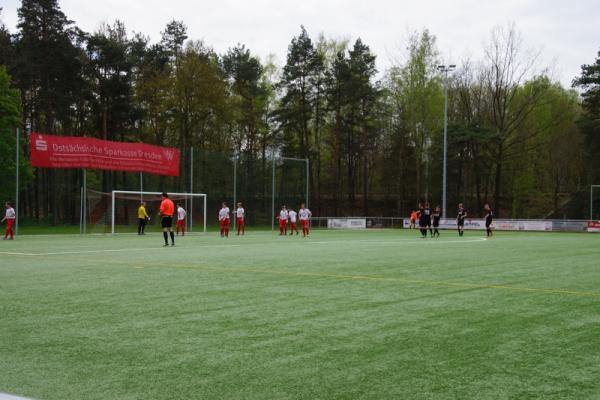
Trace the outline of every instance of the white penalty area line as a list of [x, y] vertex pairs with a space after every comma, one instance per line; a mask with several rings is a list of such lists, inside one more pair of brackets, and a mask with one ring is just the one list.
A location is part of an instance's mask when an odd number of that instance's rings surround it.
[[[461, 240], [414, 239], [399, 238], [391, 240], [342, 240], [320, 241], [306, 241], [305, 243], [324, 245], [338, 243], [348, 244], [361, 243], [366, 243], [372, 245], [397, 245], [408, 242], [434, 244], [453, 244], [483, 242], [488, 240], [485, 238], [480, 238]], [[136, 248], [110, 249], [84, 250], [34, 253], [32, 252], [8, 252], [0, 251], [0, 255], [33, 257], [63, 255], [74, 255], [97, 254], [108, 253], [131, 252], [154, 251], [163, 251], [164, 246], [158, 247]], [[243, 244], [234, 244], [208, 245], [188, 247], [177, 247], [178, 250], [195, 250], [205, 248], [223, 248], [262, 245], [266, 243], [247, 243]]]
[[447, 240], [429, 239], [411, 238], [409, 239], [379, 240], [343, 240], [321, 241], [312, 241], [309, 243], [318, 244], [347, 243], [347, 244], [360, 243], [365, 243], [377, 245], [387, 245], [400, 244], [400, 242], [416, 242], [432, 244], [444, 244], [451, 243], [449, 244], [460, 243], [465, 243], [484, 242], [488, 240], [485, 238], [477, 238], [461, 240]]
[[[116, 249], [83, 250], [77, 251], [50, 252], [38, 253], [12, 252], [0, 252], [0, 255], [6, 255], [27, 256], [31, 257], [42, 256], [65, 255], [77, 255], [101, 253], [133, 252], [148, 251], [164, 251], [163, 248], [173, 246], [159, 246], [161, 247], [138, 248]], [[220, 247], [238, 247], [242, 245], [232, 244], [234, 245], [210, 245], [190, 247], [175, 247], [179, 250], [184, 249], [196, 249]]]
[[13, 395], [4, 393], [0, 393], [0, 400], [30, 400], [30, 399]]

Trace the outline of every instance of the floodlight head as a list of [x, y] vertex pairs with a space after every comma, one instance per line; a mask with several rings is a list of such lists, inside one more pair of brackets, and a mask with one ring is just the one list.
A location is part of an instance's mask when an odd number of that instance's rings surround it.
[[449, 69], [455, 69], [456, 67], [456, 65], [455, 64], [451, 64], [450, 66], [449, 64]]

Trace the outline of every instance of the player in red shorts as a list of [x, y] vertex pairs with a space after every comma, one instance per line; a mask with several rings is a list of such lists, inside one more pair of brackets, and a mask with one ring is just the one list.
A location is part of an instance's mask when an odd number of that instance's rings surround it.
[[220, 225], [220, 234], [222, 238], [225, 237], [229, 238], [228, 237], [229, 233], [230, 217], [230, 209], [228, 208], [226, 203], [224, 202], [218, 214], [218, 217]]
[[285, 205], [283, 205], [280, 212], [279, 216], [277, 217], [279, 221], [279, 225], [280, 231], [279, 235], [287, 235], [287, 224], [289, 216], [289, 214]]
[[297, 227], [297, 212], [290, 208], [289, 212], [288, 212], [291, 230], [290, 228], [290, 235], [294, 236], [293, 235], [295, 231], [296, 235], [300, 234], [299, 233]]
[[307, 208], [306, 208], [304, 203], [302, 203], [298, 214], [299, 214], [299, 218], [302, 226], [303, 236], [304, 237], [308, 237], [310, 233], [310, 218], [312, 215], [311, 211]]
[[237, 235], [244, 235], [245, 231], [245, 210], [243, 207], [241, 202], [237, 203], [236, 216]]
[[14, 240], [14, 236], [13, 227], [16, 219], [16, 215], [15, 211], [11, 205], [10, 202], [6, 202], [5, 205], [6, 210], [5, 211], [5, 216], [0, 222], [1, 223], [6, 222], [6, 227], [5, 234], [3, 239], [6, 240], [10, 237], [10, 240]]
[[185, 222], [186, 212], [184, 208], [178, 202], [177, 207], [177, 213], [176, 230], [176, 234], [179, 235], [180, 230], [183, 237], [185, 234]]

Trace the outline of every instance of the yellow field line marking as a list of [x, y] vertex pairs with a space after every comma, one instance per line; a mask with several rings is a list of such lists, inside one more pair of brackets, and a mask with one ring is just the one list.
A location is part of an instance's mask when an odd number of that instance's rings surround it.
[[363, 275], [352, 275], [309, 272], [280, 271], [268, 269], [242, 268], [219, 268], [197, 265], [170, 265], [147, 263], [137, 263], [138, 266], [150, 267], [171, 268], [197, 270], [226, 273], [255, 273], [288, 276], [327, 278], [342, 280], [355, 280], [370, 281], [391, 282], [420, 285], [480, 289], [487, 289], [506, 290], [520, 292], [525, 292], [540, 293], [600, 298], [600, 292], [579, 291], [573, 290], [553, 288], [533, 288], [494, 284], [476, 284], [472, 283], [428, 280], [421, 280], [391, 277], [386, 277]]

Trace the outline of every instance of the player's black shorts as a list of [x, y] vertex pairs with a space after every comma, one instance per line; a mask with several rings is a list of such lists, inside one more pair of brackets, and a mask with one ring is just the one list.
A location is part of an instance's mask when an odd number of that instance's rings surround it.
[[439, 221], [436, 222], [435, 220], [433, 223], [433, 227], [436, 228], [440, 227], [439, 226]]
[[489, 228], [490, 227], [492, 223], [492, 219], [486, 219], [485, 224], [486, 228]]
[[162, 228], [171, 228], [172, 226], [172, 217], [170, 216], [162, 216], [161, 219], [161, 224]]
[[464, 220], [458, 220], [457, 223], [458, 226], [460, 227], [464, 227]]

